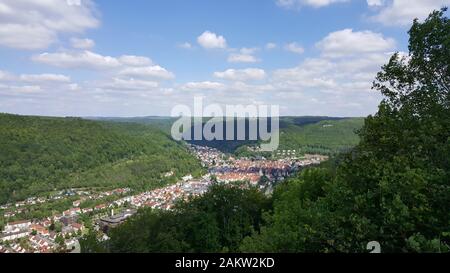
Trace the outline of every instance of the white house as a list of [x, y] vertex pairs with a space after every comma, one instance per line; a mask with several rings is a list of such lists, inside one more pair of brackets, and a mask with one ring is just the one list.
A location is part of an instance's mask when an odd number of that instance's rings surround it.
[[5, 234], [1, 236], [0, 237], [0, 241], [10, 241], [25, 237], [29, 235], [29, 232], [27, 231], [19, 231], [17, 232]]
[[8, 223], [4, 228], [4, 233], [12, 233], [17, 232], [23, 230], [29, 230], [30, 227], [32, 223], [28, 220], [22, 220], [24, 221], [19, 221]]
[[193, 179], [193, 176], [192, 175], [188, 175], [183, 177], [182, 176], [182, 180], [185, 182]]

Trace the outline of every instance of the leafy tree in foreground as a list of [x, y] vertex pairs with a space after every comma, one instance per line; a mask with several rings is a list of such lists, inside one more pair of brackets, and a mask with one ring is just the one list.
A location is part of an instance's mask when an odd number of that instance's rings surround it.
[[[384, 95], [377, 114], [367, 118], [360, 134], [361, 142], [352, 152], [345, 155], [337, 167], [336, 176], [324, 183], [319, 173], [303, 176], [283, 188], [274, 198], [274, 213], [266, 217], [268, 224], [261, 231], [246, 239], [240, 249], [244, 251], [321, 252], [365, 252], [367, 243], [374, 240], [379, 241], [384, 252], [440, 252], [449, 251], [450, 216], [448, 210], [450, 202], [450, 117], [449, 101], [450, 25], [444, 9], [433, 13], [422, 23], [415, 19], [410, 31], [409, 55], [394, 54], [376, 78], [373, 87]], [[311, 191], [310, 184], [320, 182], [316, 187]]]
[[263, 210], [270, 208], [270, 200], [264, 196], [261, 192], [254, 188], [247, 189], [235, 186], [215, 185], [203, 197], [179, 203], [173, 211], [160, 211], [148, 209], [141, 210], [137, 215], [122, 225], [112, 230], [110, 235], [111, 239], [108, 245], [110, 252], [237, 252], [243, 238], [252, 234], [253, 230], [258, 230], [261, 223]]

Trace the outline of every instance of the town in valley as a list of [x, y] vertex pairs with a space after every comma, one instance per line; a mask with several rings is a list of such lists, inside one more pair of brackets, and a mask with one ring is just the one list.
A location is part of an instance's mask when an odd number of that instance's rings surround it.
[[[121, 188], [104, 191], [100, 191], [93, 189], [69, 189], [56, 192], [44, 197], [32, 197], [20, 202], [6, 204], [0, 207], [5, 224], [0, 235], [0, 253], [76, 253], [81, 251], [78, 240], [92, 228], [102, 235], [100, 240], [108, 240], [108, 230], [123, 223], [141, 208], [148, 208], [166, 210], [171, 210], [177, 201], [203, 195], [213, 183], [228, 183], [245, 182], [245, 185], [256, 187], [267, 194], [271, 194], [273, 187], [301, 169], [312, 165], [316, 165], [328, 159], [328, 156], [304, 154], [299, 156], [295, 150], [287, 150], [277, 151], [275, 159], [267, 159], [261, 156], [250, 158], [238, 158], [232, 155], [225, 154], [214, 148], [203, 146], [188, 145], [189, 151], [200, 160], [202, 165], [208, 171], [201, 177], [194, 177], [188, 174], [181, 178], [179, 182], [146, 192], [137, 192], [129, 188]], [[29, 211], [44, 204], [65, 201], [72, 201], [66, 209], [47, 217], [40, 219], [26, 217]], [[162, 174], [163, 178], [176, 175], [172, 171]]]

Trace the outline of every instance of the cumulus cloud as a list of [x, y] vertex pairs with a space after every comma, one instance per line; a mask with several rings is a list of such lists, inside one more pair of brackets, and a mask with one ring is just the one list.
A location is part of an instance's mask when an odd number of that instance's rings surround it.
[[[384, 63], [386, 63], [390, 56], [390, 52], [395, 49], [395, 40], [383, 37], [381, 34], [368, 31], [355, 32], [350, 29], [345, 29], [340, 31], [332, 32], [315, 45], [321, 51], [320, 56], [315, 58], [308, 58], [299, 65], [295, 67], [286, 69], [278, 69], [273, 74], [273, 80], [282, 88], [290, 90], [301, 90], [305, 88], [316, 88], [323, 91], [332, 92], [355, 91], [368, 91], [376, 74]], [[351, 83], [354, 85], [347, 85]]]
[[150, 58], [141, 56], [129, 55], [124, 55], [120, 57], [119, 56], [119, 60], [122, 64], [130, 66], [145, 66], [150, 65], [152, 64], [152, 60]]
[[297, 43], [295, 42], [293, 42], [286, 45], [285, 46], [285, 50], [286, 50], [293, 53], [299, 54], [303, 54], [304, 52], [304, 48]]
[[64, 75], [58, 74], [24, 74], [20, 75], [19, 79], [24, 82], [39, 83], [55, 82], [64, 83], [68, 83], [71, 81], [70, 77]]
[[275, 43], [270, 42], [266, 44], [265, 48], [268, 50], [274, 49], [277, 48], [277, 44]]
[[[77, 85], [71, 82], [70, 77], [60, 74], [22, 74], [18, 75], [5, 71], [0, 71], [0, 101], [6, 102], [0, 105], [4, 106], [10, 102], [16, 100], [20, 104], [14, 103], [11, 106], [13, 110], [15, 105], [16, 107], [24, 105], [28, 105], [24, 108], [31, 106], [27, 102], [32, 101], [35, 99], [40, 98], [44, 99], [48, 97], [51, 92], [62, 94], [66, 91], [70, 91], [72, 86], [73, 87]], [[42, 106], [47, 107], [46, 101], [42, 101]]]
[[87, 29], [98, 27], [99, 22], [95, 15], [95, 6], [91, 0], [85, 0], [75, 5], [63, 0], [48, 0], [44, 1], [36, 0], [3, 0], [0, 4], [0, 45], [13, 48], [29, 50], [40, 49], [46, 48], [57, 40], [60, 33], [80, 33]]
[[197, 39], [198, 44], [204, 48], [207, 49], [222, 49], [227, 48], [227, 44], [226, 39], [222, 36], [221, 36], [209, 31], [206, 31], [200, 35]]
[[36, 84], [59, 83], [70, 83], [71, 81], [70, 77], [65, 75], [59, 74], [44, 73], [42, 74], [26, 74], [16, 75], [12, 73], [5, 71], [0, 70], [0, 82], [8, 82], [16, 84], [24, 84], [22, 83], [31, 84], [29, 83]]
[[295, 67], [279, 69], [272, 72], [269, 81], [276, 92], [273, 99], [274, 103], [278, 101], [283, 106], [289, 106], [289, 101], [295, 101], [305, 114], [349, 115], [362, 114], [369, 114], [375, 112], [381, 98], [379, 93], [371, 92], [372, 83], [377, 73], [389, 59], [395, 49], [395, 43], [392, 39], [386, 38], [379, 34], [367, 31], [357, 32], [350, 30], [344, 30], [331, 33], [316, 44], [320, 52], [319, 56], [308, 58]]
[[113, 78], [112, 81], [102, 83], [97, 87], [104, 89], [110, 90], [127, 91], [142, 90], [140, 91], [147, 90], [154, 90], [154, 89], [159, 87], [159, 83], [154, 81], [141, 80], [137, 80], [132, 78], [128, 79], [117, 78]]
[[[83, 51], [47, 53], [40, 54], [32, 56], [32, 60], [36, 62], [62, 68], [81, 68], [102, 70], [104, 69], [125, 68], [129, 68], [131, 73], [133, 71], [133, 67], [141, 67], [151, 65], [152, 63], [151, 59], [143, 56], [127, 55], [123, 55], [118, 57], [106, 56], [87, 50]], [[136, 74], [148, 72], [152, 69], [161, 71], [164, 69], [157, 67], [150, 68], [146, 67], [135, 71]]]
[[255, 63], [260, 61], [261, 60], [254, 56], [254, 54], [260, 49], [258, 48], [241, 48], [238, 53], [231, 53], [228, 58], [228, 62], [233, 63]]
[[384, 0], [367, 0], [367, 4], [371, 7], [382, 6], [384, 4]]
[[95, 48], [95, 43], [93, 40], [89, 39], [71, 38], [71, 44], [73, 48], [80, 49], [92, 49], [94, 46]]
[[178, 45], [178, 47], [185, 49], [191, 49], [193, 48], [192, 44], [189, 43], [189, 42], [185, 42]]
[[316, 8], [324, 7], [335, 3], [339, 3], [351, 1], [349, 0], [276, 0], [276, 4], [281, 7], [288, 8], [299, 8], [303, 6], [308, 6]]
[[55, 33], [47, 28], [41, 26], [37, 26], [33, 25], [25, 26], [18, 24], [0, 23], [0, 45], [6, 46], [12, 48], [32, 50], [35, 49], [45, 48], [55, 41], [56, 37]]
[[154, 78], [167, 80], [172, 79], [174, 78], [174, 74], [163, 68], [161, 66], [155, 65], [156, 66], [136, 67], [132, 67], [126, 68], [120, 71], [119, 74], [120, 75], [132, 77], [149, 78]]
[[41, 87], [37, 85], [6, 85], [0, 84], [0, 92], [7, 95], [28, 94], [33, 94], [40, 93], [43, 91]]
[[248, 68], [246, 69], [237, 70], [235, 69], [229, 69], [225, 71], [221, 72], [215, 72], [214, 75], [217, 78], [234, 81], [240, 81], [259, 80], [263, 80], [266, 76], [266, 72], [262, 69], [252, 68]]
[[371, 17], [372, 20], [387, 25], [396, 25], [405, 26], [411, 24], [414, 19], [417, 18], [421, 20], [425, 19], [431, 11], [440, 9], [441, 7], [450, 5], [450, 0], [420, 0], [415, 1], [407, 0], [367, 0], [368, 5], [376, 8], [376, 14]]
[[[371, 53], [344, 59], [332, 59], [323, 57], [311, 58], [307, 59], [295, 67], [275, 70], [272, 75], [271, 82], [277, 92], [275, 95], [282, 105], [293, 107], [288, 101], [295, 101], [297, 111], [301, 111], [305, 114], [335, 115], [339, 116], [369, 114], [375, 112], [380, 100], [380, 95], [375, 92], [371, 92], [371, 83], [383, 64], [387, 62], [390, 56], [383, 53]], [[286, 109], [286, 111], [292, 111], [292, 109]]]
[[70, 52], [48, 53], [43, 53], [32, 57], [32, 60], [36, 62], [58, 67], [65, 68], [89, 68], [96, 69], [113, 68], [118, 67], [121, 65], [120, 61], [116, 58], [109, 56], [105, 56], [89, 51], [84, 51], [82, 52]]
[[395, 40], [391, 38], [385, 38], [382, 34], [369, 31], [362, 31], [356, 32], [351, 29], [342, 30], [330, 33], [326, 37], [316, 44], [316, 47], [320, 49], [323, 55], [329, 57], [339, 57], [357, 55], [363, 53], [383, 52], [392, 51], [395, 46]]
[[201, 82], [189, 82], [181, 86], [181, 89], [187, 91], [198, 91], [211, 90], [209, 91], [217, 90], [221, 90], [226, 87], [225, 86], [224, 84], [218, 82], [205, 81]]
[[254, 63], [259, 61], [255, 56], [246, 54], [236, 54], [232, 53], [228, 58], [228, 62], [233, 63]]
[[6, 71], [0, 70], [0, 82], [3, 81], [9, 81], [13, 79], [15, 77], [12, 74]]

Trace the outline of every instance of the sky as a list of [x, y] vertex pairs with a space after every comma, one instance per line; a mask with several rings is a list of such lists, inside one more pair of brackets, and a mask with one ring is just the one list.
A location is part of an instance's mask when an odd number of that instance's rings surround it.
[[407, 54], [408, 36], [407, 32], [415, 17], [422, 21], [433, 10], [450, 4], [450, 0], [201, 0], [144, 0], [122, 1], [94, 0], [0, 0], [0, 112], [28, 115], [67, 116], [168, 116], [176, 105], [193, 105], [194, 97], [204, 97], [204, 104], [233, 105], [279, 105], [281, 115], [364, 116], [375, 113], [382, 97], [371, 86], [376, 74], [395, 51]]

